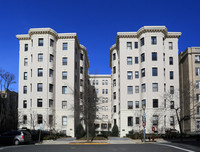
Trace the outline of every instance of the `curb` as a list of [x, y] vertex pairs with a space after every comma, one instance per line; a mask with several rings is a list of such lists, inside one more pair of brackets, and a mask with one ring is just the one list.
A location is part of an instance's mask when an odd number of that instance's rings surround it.
[[106, 145], [110, 143], [108, 143], [67, 143], [70, 145]]

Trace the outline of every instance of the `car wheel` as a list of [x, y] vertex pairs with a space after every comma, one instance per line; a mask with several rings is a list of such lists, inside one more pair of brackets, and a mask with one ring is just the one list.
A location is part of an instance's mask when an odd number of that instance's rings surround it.
[[18, 142], [20, 141], [16, 139], [14, 142], [15, 145], [19, 145], [20, 142]]

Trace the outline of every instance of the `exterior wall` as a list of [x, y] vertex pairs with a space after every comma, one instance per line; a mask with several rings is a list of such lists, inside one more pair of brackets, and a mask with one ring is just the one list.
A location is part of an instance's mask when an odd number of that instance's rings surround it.
[[[91, 85], [93, 85], [95, 87], [97, 95], [98, 101], [96, 104], [97, 108], [96, 115], [95, 126], [96, 124], [96, 131], [110, 131], [111, 127], [111, 79], [110, 75], [90, 75], [90, 79]], [[106, 90], [108, 91], [106, 94]], [[105, 124], [106, 126], [106, 127], [104, 126]], [[103, 91], [104, 89], [104, 93]], [[105, 108], [106, 107], [108, 108]]]
[[183, 132], [187, 133], [191, 133], [199, 131], [200, 129], [198, 122], [200, 122], [200, 115], [198, 112], [198, 108], [200, 105], [197, 98], [197, 94], [200, 94], [200, 90], [197, 86], [196, 82], [200, 80], [200, 75], [196, 75], [196, 68], [200, 68], [200, 63], [195, 61], [195, 56], [200, 56], [200, 48], [198, 47], [190, 47], [192, 48], [187, 48], [185, 51], [180, 53], [179, 56], [180, 76], [180, 99], [181, 113], [182, 125]]
[[[19, 40], [20, 47], [19, 74], [19, 123], [20, 127], [26, 127], [32, 129], [38, 129], [42, 126], [38, 124], [37, 117], [40, 113], [43, 117], [42, 129], [46, 130], [53, 129], [57, 131], [61, 131], [66, 134], [73, 137], [75, 136], [75, 130], [80, 122], [79, 104], [80, 76], [80, 56], [81, 46], [78, 41], [76, 33], [62, 33], [58, 34], [53, 30], [49, 28], [38, 28], [34, 29], [30, 29], [29, 34], [25, 35], [16, 35]], [[42, 82], [43, 86], [43, 90], [40, 92], [37, 91], [37, 84]], [[38, 68], [43, 68], [43, 77], [38, 77]], [[38, 46], [38, 38], [43, 38], [44, 46]], [[42, 107], [37, 107], [37, 99], [43, 99]], [[41, 62], [38, 61], [38, 56], [39, 52], [43, 54], [43, 61]], [[62, 58], [67, 56], [67, 65], [62, 65]], [[62, 79], [62, 72], [67, 70], [67, 79]], [[67, 93], [65, 94], [62, 93], [62, 86], [67, 86]], [[62, 101], [67, 101], [67, 107], [65, 108], [62, 107]], [[24, 58], [28, 58], [28, 65], [24, 67]], [[23, 86], [27, 86], [27, 94], [23, 94]], [[25, 109], [23, 106], [23, 100], [27, 100], [27, 106]], [[67, 120], [66, 124], [63, 124], [62, 120], [65, 115]], [[63, 50], [63, 43], [67, 43], [67, 50]], [[27, 80], [24, 80], [24, 72], [27, 72], [28, 74]], [[51, 92], [49, 91], [50, 85], [48, 84], [53, 84], [53, 91]], [[54, 40], [53, 46], [50, 46], [50, 40]], [[25, 51], [25, 44], [28, 44], [28, 51]], [[25, 123], [23, 120], [25, 115], [27, 116], [27, 120]], [[50, 61], [50, 55], [53, 55], [53, 61]], [[50, 69], [54, 70], [53, 71], [53, 75], [50, 75]], [[50, 116], [53, 117], [52, 123], [50, 123]], [[49, 100], [53, 100], [53, 105], [50, 104]], [[87, 54], [86, 47], [84, 52]], [[86, 59], [89, 64], [88, 58]]]
[[[119, 119], [118, 127], [119, 127], [121, 137], [125, 136], [132, 129], [138, 132], [143, 129], [142, 122], [142, 116], [144, 111], [142, 107], [142, 100], [146, 99], [146, 105], [145, 109], [146, 117], [146, 132], [151, 134], [152, 130], [152, 126], [154, 126], [159, 133], [164, 133], [166, 129], [173, 128], [178, 129], [178, 124], [176, 120], [176, 116], [175, 109], [170, 109], [170, 101], [174, 101], [175, 104], [174, 107], [177, 108], [179, 107], [179, 100], [178, 91], [179, 87], [178, 58], [178, 38], [180, 35], [180, 33], [167, 33], [165, 27], [144, 27], [137, 31], [139, 32], [122, 33], [118, 33], [117, 41], [116, 46], [111, 46], [110, 61], [110, 67], [113, 69], [114, 66], [118, 66], [117, 70], [118, 73], [113, 74], [113, 70], [111, 75], [112, 81], [116, 78], [116, 81], [118, 81], [116, 88], [112, 88], [112, 95], [116, 89], [117, 98], [111, 102], [118, 103], [119, 107], [118, 115]], [[158, 91], [153, 93], [152, 89], [152, 83], [158, 83]], [[153, 115], [158, 115], [158, 126], [153, 125]], [[172, 96], [169, 94], [170, 86], [174, 86], [174, 93], [173, 98], [167, 99]], [[158, 76], [152, 76], [152, 68], [155, 67], [158, 69]], [[152, 46], [151, 41], [151, 37], [154, 36], [157, 38], [157, 44]], [[127, 72], [132, 70], [133, 77], [131, 80], [127, 79]], [[152, 52], [157, 52], [157, 61], [152, 61]], [[128, 95], [127, 90], [128, 85], [133, 87], [133, 93]], [[153, 108], [153, 99], [158, 99], [158, 108]], [[127, 57], [132, 57], [132, 65], [127, 65]], [[133, 101], [133, 109], [128, 109], [128, 101]], [[141, 87], [142, 83], [146, 85], [146, 91], [141, 93]], [[132, 117], [133, 121], [133, 124], [128, 126], [128, 117]], [[169, 75], [170, 70], [174, 72], [173, 76], [174, 76], [173, 80], [170, 80]], [[170, 116], [173, 116], [175, 124], [170, 126]], [[127, 49], [127, 42], [132, 42], [132, 49]], [[141, 54], [145, 53], [145, 61], [141, 63]], [[173, 42], [173, 50], [169, 50], [169, 42]], [[169, 57], [173, 57], [173, 65], [169, 65]], [[141, 70], [145, 68], [145, 76], [141, 78]], [[142, 47], [140, 43], [141, 38], [144, 38], [145, 43]], [[112, 59], [113, 54], [117, 52], [117, 60]], [[135, 71], [139, 71], [139, 78], [135, 78]], [[135, 86], [139, 86], [139, 91], [137, 94], [135, 91]], [[135, 57], [138, 57], [139, 64], [135, 64]], [[136, 108], [135, 105], [136, 101], [139, 101], [139, 108]], [[134, 48], [134, 43], [138, 41], [138, 48]], [[117, 113], [114, 113], [112, 119], [117, 118]], [[136, 117], [139, 117], [139, 124], [136, 124]], [[164, 92], [164, 83], [167, 86]], [[173, 35], [171, 34], [178, 35], [173, 37], [168, 35]], [[169, 96], [165, 99], [164, 97]]]

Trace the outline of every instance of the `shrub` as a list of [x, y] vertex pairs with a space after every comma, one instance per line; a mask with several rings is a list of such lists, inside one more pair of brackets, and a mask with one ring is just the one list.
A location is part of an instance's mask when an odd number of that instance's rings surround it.
[[101, 131], [101, 134], [104, 136], [102, 137], [109, 138], [107, 137], [111, 135], [111, 132], [109, 131]]
[[120, 136], [119, 135], [119, 130], [117, 125], [115, 124], [112, 129], [111, 136], [116, 137]]

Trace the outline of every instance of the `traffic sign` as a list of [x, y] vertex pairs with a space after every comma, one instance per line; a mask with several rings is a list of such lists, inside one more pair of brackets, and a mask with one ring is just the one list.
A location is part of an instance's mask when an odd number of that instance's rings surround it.
[[152, 127], [152, 131], [155, 131], [155, 127]]
[[144, 128], [146, 125], [144, 120], [142, 124]]

